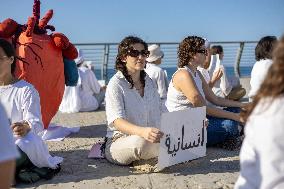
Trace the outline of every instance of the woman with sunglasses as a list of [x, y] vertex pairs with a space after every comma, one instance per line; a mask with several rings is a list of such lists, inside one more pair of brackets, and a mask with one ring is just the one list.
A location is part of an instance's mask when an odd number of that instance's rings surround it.
[[115, 65], [117, 72], [110, 80], [107, 87], [105, 100], [106, 102], [106, 112], [108, 125], [106, 146], [105, 151], [105, 155], [107, 160], [113, 163], [121, 165], [127, 165], [137, 160], [148, 159], [156, 157], [158, 154], [159, 141], [163, 134], [159, 129], [161, 113], [160, 97], [152, 81], [144, 70], [146, 62], [146, 58], [150, 55], [147, 49], [147, 44], [141, 39], [137, 37], [129, 36], [121, 41], [118, 48], [118, 53]]
[[26, 81], [15, 78], [13, 74], [15, 69], [16, 60], [15, 51], [12, 45], [7, 41], [3, 39], [0, 39], [0, 104], [2, 105], [9, 120], [9, 124], [14, 135], [16, 145], [17, 145], [20, 152], [20, 156], [16, 161], [16, 178], [23, 182], [27, 182], [29, 183], [34, 182], [42, 178], [51, 178], [53, 174], [60, 170], [59, 164], [64, 160], [60, 157], [53, 157], [49, 154], [47, 146], [41, 138], [43, 131], [43, 125], [41, 117], [39, 94], [33, 86]]
[[[207, 147], [228, 141], [229, 145], [227, 148], [235, 148], [236, 139], [239, 135], [238, 125], [241, 120], [238, 113], [239, 107], [243, 107], [244, 104], [215, 96], [202, 76], [202, 75], [197, 69], [197, 67], [202, 65], [206, 58], [207, 52], [205, 46], [205, 41], [203, 38], [195, 36], [188, 36], [179, 44], [178, 55], [178, 69], [174, 74], [170, 83], [168, 91], [166, 105], [169, 111], [176, 111], [196, 107], [207, 106], [206, 111], [209, 122], [207, 130]], [[212, 107], [206, 105], [206, 100], [218, 106], [229, 107], [229, 108], [223, 109]], [[232, 107], [238, 107], [238, 108], [231, 108]]]

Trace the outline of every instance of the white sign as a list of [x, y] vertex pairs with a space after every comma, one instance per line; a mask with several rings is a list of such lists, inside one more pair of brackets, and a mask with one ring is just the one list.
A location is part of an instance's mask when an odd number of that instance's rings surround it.
[[161, 131], [164, 132], [164, 135], [160, 142], [159, 154], [158, 159], [158, 169], [162, 170], [164, 168], [175, 164], [202, 157], [206, 155], [207, 131], [205, 126], [206, 112], [206, 107], [190, 108], [185, 110], [166, 113], [162, 114], [161, 125]]

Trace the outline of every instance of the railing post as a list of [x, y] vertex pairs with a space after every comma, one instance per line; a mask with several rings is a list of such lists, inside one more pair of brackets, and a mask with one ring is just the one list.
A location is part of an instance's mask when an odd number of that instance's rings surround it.
[[234, 68], [234, 72], [235, 76], [239, 77], [241, 76], [240, 69], [240, 63], [242, 55], [242, 54], [244, 47], [245, 42], [244, 44], [244, 42], [240, 42], [240, 46], [238, 50], [235, 63]]
[[108, 79], [107, 76], [107, 71], [109, 56], [109, 44], [105, 44], [104, 47], [104, 54], [102, 66], [101, 71], [101, 77], [106, 83]]

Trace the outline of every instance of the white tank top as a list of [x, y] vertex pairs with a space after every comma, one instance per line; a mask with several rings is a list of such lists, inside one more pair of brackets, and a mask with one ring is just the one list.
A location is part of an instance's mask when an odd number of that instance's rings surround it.
[[[183, 93], [179, 91], [174, 87], [173, 83], [173, 79], [171, 79], [171, 81], [169, 85], [167, 96], [166, 106], [169, 112], [181, 110], [183, 110], [190, 107], [193, 108], [193, 106], [192, 104]], [[198, 73], [196, 73], [196, 77], [186, 65], [184, 68], [178, 68], [178, 70], [173, 74], [172, 78], [173, 78], [177, 71], [181, 69], [186, 69], [192, 77], [200, 93], [203, 97], [203, 98], [205, 97], [202, 86], [202, 81]]]

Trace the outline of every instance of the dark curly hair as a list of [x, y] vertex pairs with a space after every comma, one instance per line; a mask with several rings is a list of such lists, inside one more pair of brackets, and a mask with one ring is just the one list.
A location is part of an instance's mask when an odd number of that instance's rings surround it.
[[17, 59], [16, 55], [15, 50], [11, 43], [4, 39], [1, 39], [0, 37], [0, 46], [3, 50], [5, 54], [9, 57], [14, 57], [14, 60], [12, 64], [11, 65], [11, 73], [13, 74], [15, 70], [16, 64], [16, 57]]
[[[125, 37], [120, 43], [118, 47], [118, 53], [116, 57], [115, 68], [117, 70], [121, 71], [124, 76], [126, 79], [130, 84], [130, 88], [132, 89], [134, 85], [134, 83], [132, 79], [127, 70], [126, 64], [127, 63], [122, 61], [128, 54], [128, 50], [133, 47], [131, 47], [131, 46], [138, 43], [143, 45], [145, 50], [149, 49], [148, 48], [148, 46], [146, 42], [141, 39], [137, 37], [131, 36], [127, 36], [129, 37]], [[145, 78], [146, 74], [144, 70], [143, 69], [140, 73], [140, 80], [143, 86], [144, 88], [145, 86]]]
[[223, 52], [223, 47], [220, 45], [215, 45], [211, 47], [211, 53], [214, 55], [218, 54], [222, 54]]
[[198, 50], [200, 50], [205, 43], [205, 41], [203, 38], [196, 36], [188, 36], [179, 44], [178, 51], [178, 67], [180, 68], [186, 66], [191, 61]]
[[257, 45], [255, 49], [255, 57], [256, 61], [258, 61], [262, 59], [272, 59], [272, 56], [273, 48], [275, 45], [277, 41], [277, 38], [274, 36], [267, 36], [262, 38], [261, 38]]
[[284, 36], [283, 36], [277, 45], [273, 53], [273, 63], [270, 67], [267, 74], [256, 95], [257, 96], [254, 96], [252, 104], [249, 106], [247, 111], [243, 112], [241, 112], [241, 115], [245, 121], [247, 119], [253, 111], [256, 106], [259, 102], [262, 99], [266, 97], [270, 97], [272, 101], [279, 96], [284, 94]]

